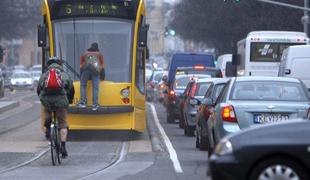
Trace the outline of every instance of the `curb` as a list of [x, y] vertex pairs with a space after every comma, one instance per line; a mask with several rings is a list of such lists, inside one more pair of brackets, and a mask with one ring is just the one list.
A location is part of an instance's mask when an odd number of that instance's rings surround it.
[[153, 153], [154, 152], [164, 152], [165, 150], [166, 149], [162, 147], [164, 147], [162, 143], [161, 139], [158, 134], [159, 134], [158, 131], [157, 127], [155, 126], [155, 122], [150, 120], [154, 118], [152, 118], [150, 113], [147, 113], [147, 120], [146, 118], [147, 123], [147, 127], [149, 134], [152, 146]]
[[[19, 102], [15, 101], [10, 102], [12, 103], [8, 103], [8, 104], [1, 107], [0, 108], [0, 113], [2, 113], [9, 110], [14, 108], [18, 106], [19, 106]], [[11, 101], [6, 101], [9, 102]]]

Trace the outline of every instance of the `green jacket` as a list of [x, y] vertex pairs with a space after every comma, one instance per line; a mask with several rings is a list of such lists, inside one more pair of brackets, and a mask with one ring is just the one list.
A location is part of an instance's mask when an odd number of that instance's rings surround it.
[[62, 95], [53, 95], [47, 94], [44, 90], [44, 83], [47, 72], [43, 73], [40, 78], [39, 81], [37, 91], [38, 94], [41, 102], [44, 107], [50, 110], [53, 110], [53, 108], [68, 108], [69, 104], [68, 95], [70, 93], [72, 93], [73, 87], [73, 82], [71, 78], [69, 76], [64, 70], [62, 66], [61, 66], [56, 63], [52, 63], [48, 68], [48, 69], [55, 68], [59, 69], [62, 73], [62, 80], [64, 84], [64, 88], [63, 93], [60, 94]]

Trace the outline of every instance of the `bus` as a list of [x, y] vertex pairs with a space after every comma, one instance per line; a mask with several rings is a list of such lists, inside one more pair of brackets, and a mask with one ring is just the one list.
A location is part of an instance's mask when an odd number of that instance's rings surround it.
[[237, 76], [278, 76], [279, 67], [282, 54], [283, 50], [290, 46], [297, 45], [303, 45], [308, 43], [308, 39], [306, 34], [302, 32], [278, 31], [254, 31], [249, 33], [245, 39], [238, 41], [237, 46], [237, 54], [238, 60], [233, 60], [233, 64], [236, 65], [237, 71]]
[[[149, 25], [146, 23], [145, 0], [47, 0], [43, 0], [42, 7], [43, 22], [38, 27], [38, 46], [42, 48], [42, 55], [43, 73], [46, 69], [45, 64], [49, 57], [58, 57], [65, 61], [65, 71], [69, 73], [74, 80], [75, 95], [73, 104], [70, 104], [67, 119], [71, 130], [131, 130], [139, 132], [143, 132], [145, 128], [146, 105], [145, 98], [145, 61], [148, 57], [147, 34]], [[83, 109], [77, 107], [80, 99], [80, 57], [90, 46], [94, 42], [98, 43], [100, 51], [104, 55], [105, 61], [105, 81], [100, 81], [99, 90], [99, 97], [98, 102], [100, 106], [98, 110], [92, 111], [91, 107], [92, 103], [92, 82], [88, 80], [87, 93], [87, 108]], [[42, 115], [42, 121], [44, 121], [44, 115]]]

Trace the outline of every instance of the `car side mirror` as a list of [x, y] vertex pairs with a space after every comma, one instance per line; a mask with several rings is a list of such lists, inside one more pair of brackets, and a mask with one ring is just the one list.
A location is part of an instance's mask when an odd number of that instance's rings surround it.
[[165, 74], [162, 78], [163, 82], [167, 83], [168, 79], [168, 78]]
[[191, 99], [190, 102], [191, 105], [201, 105], [201, 102], [197, 99]]
[[139, 41], [139, 46], [141, 47], [145, 47], [147, 46], [147, 42], [148, 34], [149, 26], [150, 25], [146, 24], [140, 28], [139, 33], [139, 39], [138, 43]]
[[234, 66], [232, 62], [228, 62], [226, 63], [225, 76], [228, 77], [236, 77], [237, 75], [237, 69], [235, 65]]
[[38, 47], [46, 47], [47, 45], [47, 29], [45, 25], [40, 24], [39, 26], [38, 24]]
[[285, 72], [283, 72], [287, 75], [291, 74], [291, 70], [289, 69], [285, 69]]
[[240, 55], [238, 54], [233, 54], [232, 57], [232, 65], [236, 66], [240, 65]]

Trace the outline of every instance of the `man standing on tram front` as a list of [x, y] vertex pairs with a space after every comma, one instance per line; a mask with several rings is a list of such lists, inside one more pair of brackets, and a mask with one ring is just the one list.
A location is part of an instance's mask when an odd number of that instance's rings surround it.
[[98, 44], [94, 42], [95, 43], [92, 43], [90, 48], [83, 54], [82, 55], [80, 59], [80, 66], [81, 78], [80, 93], [81, 97], [80, 102], [78, 106], [81, 108], [86, 108], [87, 102], [86, 94], [87, 82], [88, 80], [92, 80], [93, 103], [92, 110], [95, 111], [99, 108], [98, 100], [99, 86], [100, 79], [104, 79], [104, 77], [102, 78], [100, 77], [104, 76], [105, 71], [104, 70], [105, 65], [104, 61], [104, 57], [102, 53], [99, 52]]

